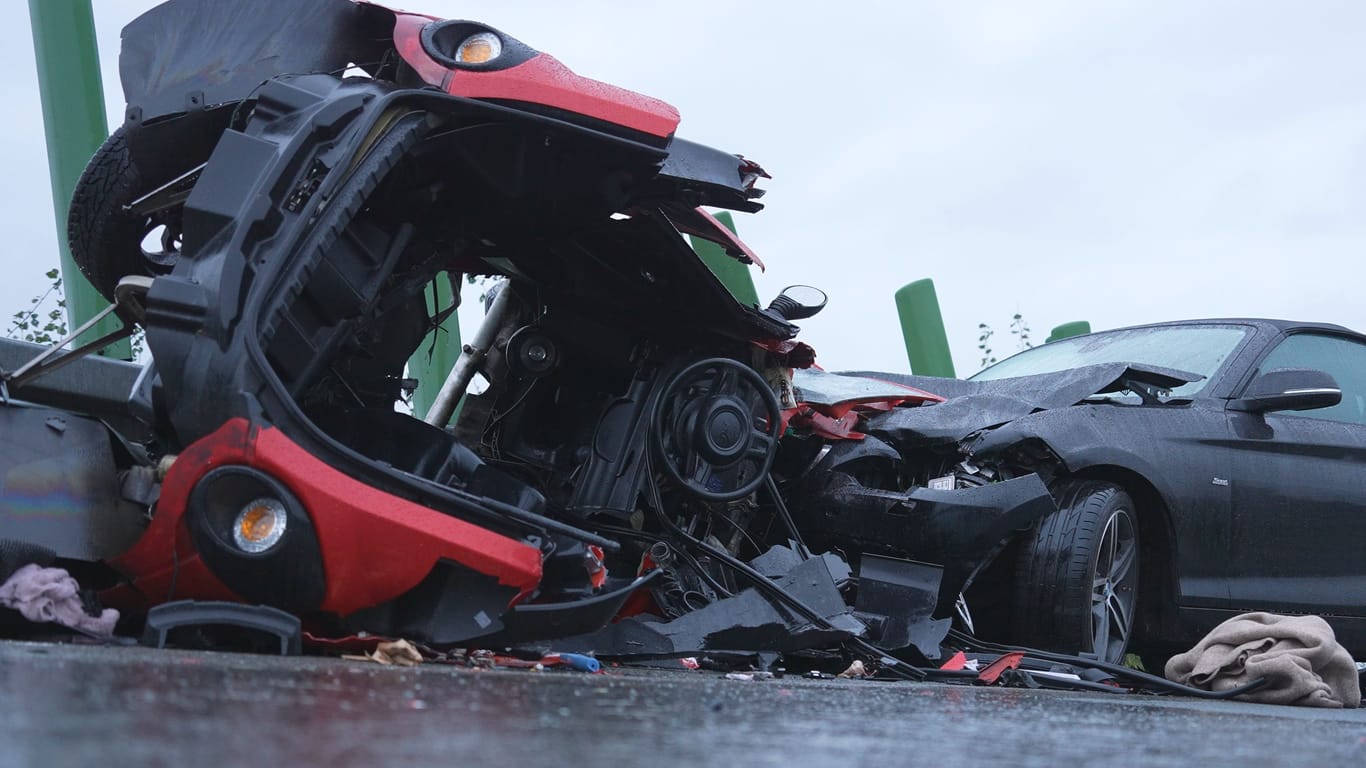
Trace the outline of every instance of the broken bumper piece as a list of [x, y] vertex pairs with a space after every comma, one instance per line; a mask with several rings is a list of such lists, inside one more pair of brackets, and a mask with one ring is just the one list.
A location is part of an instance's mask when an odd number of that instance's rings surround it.
[[959, 595], [1014, 536], [1057, 508], [1042, 480], [1033, 474], [1000, 482], [954, 490], [916, 488], [904, 493], [868, 488], [846, 474], [832, 471], [819, 480], [793, 511], [799, 528], [814, 546], [837, 546], [865, 553], [859, 563], [858, 612], [875, 630], [870, 639], [891, 651], [914, 645], [927, 659], [949, 628], [948, 618]]
[[669, 621], [642, 616], [626, 618], [596, 632], [554, 640], [554, 647], [573, 652], [592, 652], [603, 658], [638, 657], [671, 657], [711, 651], [789, 651], [833, 646], [851, 638], [864, 636], [868, 628], [853, 615], [840, 593], [838, 583], [847, 581], [851, 571], [840, 556], [830, 553], [805, 560], [772, 581], [822, 616], [827, 624], [821, 627], [775, 604], [751, 587]]

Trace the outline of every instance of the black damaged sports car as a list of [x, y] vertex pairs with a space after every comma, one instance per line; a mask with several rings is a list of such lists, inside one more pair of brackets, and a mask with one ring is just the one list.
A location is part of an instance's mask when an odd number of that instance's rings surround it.
[[1046, 481], [1059, 508], [1017, 537], [968, 589], [964, 607], [979, 637], [1118, 660], [1128, 649], [1152, 661], [1189, 646], [1220, 621], [1249, 610], [1322, 615], [1357, 658], [1366, 654], [1366, 516], [1361, 505], [1366, 482], [1366, 337], [1339, 326], [1257, 319], [1222, 319], [1155, 324], [1074, 337], [1022, 352], [964, 381], [871, 373], [944, 395], [947, 402], [917, 409], [899, 409], [868, 419], [864, 444], [836, 445], [810, 476], [810, 500], [798, 508], [798, 521], [813, 544], [848, 545], [852, 538], [877, 553], [879, 543], [901, 539], [896, 505], [888, 503], [889, 491], [912, 484], [944, 489], [971, 487], [1034, 472]]

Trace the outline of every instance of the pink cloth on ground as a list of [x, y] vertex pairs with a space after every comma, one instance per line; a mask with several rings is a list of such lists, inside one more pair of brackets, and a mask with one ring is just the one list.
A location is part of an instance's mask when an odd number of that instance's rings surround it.
[[36, 622], [51, 622], [102, 637], [111, 636], [119, 617], [118, 610], [106, 609], [97, 617], [87, 614], [82, 605], [78, 583], [62, 568], [44, 568], [31, 563], [18, 569], [0, 587], [0, 605], [16, 610], [28, 620]]

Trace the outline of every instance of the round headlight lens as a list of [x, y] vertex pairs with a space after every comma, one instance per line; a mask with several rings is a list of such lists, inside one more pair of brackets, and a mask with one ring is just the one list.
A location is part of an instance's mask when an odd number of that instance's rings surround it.
[[455, 58], [461, 64], [483, 64], [494, 60], [501, 54], [502, 44], [498, 36], [490, 32], [480, 32], [464, 40], [458, 47]]
[[263, 497], [251, 501], [242, 508], [233, 524], [233, 539], [238, 548], [244, 552], [254, 554], [265, 552], [273, 547], [283, 538], [287, 524], [287, 515], [285, 505], [275, 498]]

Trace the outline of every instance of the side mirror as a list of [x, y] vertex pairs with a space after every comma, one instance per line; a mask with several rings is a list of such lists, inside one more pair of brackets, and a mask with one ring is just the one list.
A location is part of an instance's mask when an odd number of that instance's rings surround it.
[[1263, 373], [1253, 380], [1243, 398], [1229, 402], [1229, 409], [1253, 413], [1287, 410], [1309, 410], [1334, 406], [1341, 402], [1342, 392], [1334, 378], [1326, 372], [1311, 369], [1293, 368], [1280, 368]]
[[795, 285], [786, 288], [771, 302], [766, 311], [786, 321], [798, 320], [813, 316], [823, 309], [827, 301], [827, 295], [821, 290], [811, 286]]

